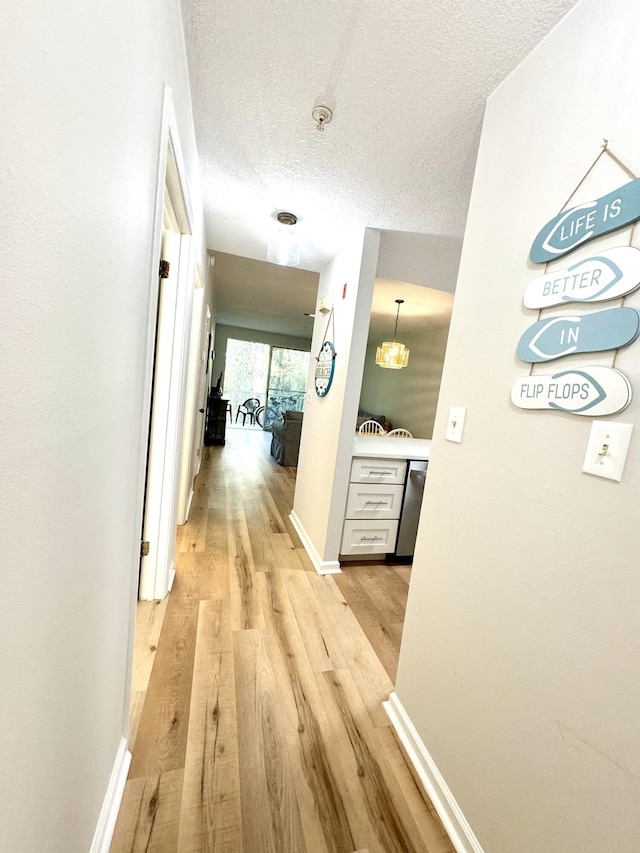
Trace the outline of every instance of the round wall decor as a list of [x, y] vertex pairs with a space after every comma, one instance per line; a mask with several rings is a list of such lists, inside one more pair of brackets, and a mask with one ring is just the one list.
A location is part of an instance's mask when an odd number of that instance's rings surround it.
[[334, 373], [336, 355], [334, 345], [331, 341], [325, 340], [316, 359], [315, 376], [315, 388], [316, 394], [320, 397], [325, 397], [331, 386]]

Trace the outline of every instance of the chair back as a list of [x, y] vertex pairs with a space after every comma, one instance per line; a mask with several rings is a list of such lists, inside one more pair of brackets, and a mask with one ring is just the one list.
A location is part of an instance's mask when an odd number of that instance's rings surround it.
[[412, 434], [409, 430], [402, 428], [398, 428], [390, 431], [387, 435], [387, 437], [400, 437], [413, 438]]
[[384, 435], [384, 430], [381, 424], [374, 420], [367, 420], [360, 426], [358, 430], [359, 434], [369, 434]]
[[249, 398], [242, 403], [240, 409], [244, 408], [247, 413], [254, 413], [259, 406], [260, 402], [258, 398]]

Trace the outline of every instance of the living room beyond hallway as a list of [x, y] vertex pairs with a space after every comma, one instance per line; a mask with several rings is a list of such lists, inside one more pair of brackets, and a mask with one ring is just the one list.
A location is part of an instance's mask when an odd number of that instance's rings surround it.
[[393, 689], [409, 567], [380, 564], [349, 567], [342, 575], [322, 576], [316, 574], [289, 520], [295, 484], [295, 469], [278, 465], [269, 454], [270, 434], [253, 429], [230, 428], [224, 446], [206, 448], [188, 523], [178, 531], [176, 581], [166, 601], [138, 603], [131, 742], [133, 758], [111, 851], [228, 851], [233, 853], [354, 851], [454, 853], [445, 832], [411, 776], [381, 704]]

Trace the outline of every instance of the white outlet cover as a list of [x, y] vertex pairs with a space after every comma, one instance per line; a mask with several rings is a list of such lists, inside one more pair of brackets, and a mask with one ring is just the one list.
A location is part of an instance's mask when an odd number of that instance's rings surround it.
[[450, 441], [461, 443], [462, 439], [464, 423], [466, 414], [466, 407], [451, 407], [450, 409], [445, 438]]
[[621, 482], [633, 427], [633, 424], [606, 421], [594, 421], [592, 424], [582, 471], [592, 475]]

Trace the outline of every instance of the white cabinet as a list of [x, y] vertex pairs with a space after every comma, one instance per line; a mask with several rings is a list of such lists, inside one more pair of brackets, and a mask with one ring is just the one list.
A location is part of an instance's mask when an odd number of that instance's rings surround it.
[[366, 458], [355, 457], [352, 461], [350, 483], [378, 483], [403, 484], [405, 479], [406, 465], [405, 459]]
[[343, 536], [341, 548], [341, 554], [347, 556], [381, 554], [389, 553], [394, 551], [399, 521], [396, 519], [384, 521], [371, 520], [367, 521], [345, 520], [343, 531]]
[[406, 460], [375, 458], [363, 458], [355, 457], [352, 462], [349, 491], [340, 553], [345, 556], [384, 554], [394, 552], [402, 503], [406, 466]]
[[346, 512], [346, 519], [399, 519], [403, 493], [403, 485], [394, 485], [363, 483], [351, 483], [349, 488]]

